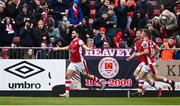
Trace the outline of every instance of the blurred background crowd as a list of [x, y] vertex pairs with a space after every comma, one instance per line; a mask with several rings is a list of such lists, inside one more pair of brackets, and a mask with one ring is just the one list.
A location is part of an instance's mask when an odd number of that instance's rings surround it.
[[[79, 36], [89, 47], [100, 48], [132, 48], [134, 45], [134, 38], [140, 35], [142, 29], [146, 28], [150, 30], [150, 38], [162, 48], [168, 49], [173, 48], [172, 50], [161, 52], [161, 54], [164, 59], [169, 58], [176, 59], [180, 59], [180, 50], [175, 48], [180, 48], [180, 0], [0, 0], [0, 47], [54, 47], [58, 46], [60, 47], [65, 46], [70, 44], [71, 38], [71, 31], [75, 28], [79, 29], [80, 33]], [[173, 57], [168, 57], [164, 55], [173, 54]]]

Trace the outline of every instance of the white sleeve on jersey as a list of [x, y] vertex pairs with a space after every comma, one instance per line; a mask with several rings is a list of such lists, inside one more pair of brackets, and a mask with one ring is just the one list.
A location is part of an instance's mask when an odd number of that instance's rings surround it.
[[153, 41], [152, 40], [153, 44], [153, 48], [155, 48], [157, 44]]
[[137, 51], [137, 47], [138, 46], [134, 45], [134, 50]]
[[80, 38], [79, 43], [80, 46], [84, 45], [84, 43]]

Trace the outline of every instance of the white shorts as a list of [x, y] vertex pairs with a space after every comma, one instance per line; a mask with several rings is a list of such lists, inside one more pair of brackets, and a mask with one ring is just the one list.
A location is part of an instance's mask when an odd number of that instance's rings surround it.
[[83, 73], [84, 67], [84, 66], [83, 62], [79, 62], [75, 63], [71, 62], [68, 67], [67, 70], [72, 70], [76, 72], [78, 71], [82, 73]]
[[146, 73], [149, 73], [149, 67], [143, 62], [142, 62], [137, 66], [136, 71], [140, 71], [138, 72], [142, 71]]

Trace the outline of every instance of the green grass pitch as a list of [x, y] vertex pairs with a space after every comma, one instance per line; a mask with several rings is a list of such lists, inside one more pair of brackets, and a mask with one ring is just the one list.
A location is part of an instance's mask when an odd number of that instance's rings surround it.
[[180, 105], [180, 97], [134, 97], [130, 98], [124, 97], [72, 97], [68, 98], [60, 97], [0, 97], [0, 105]]

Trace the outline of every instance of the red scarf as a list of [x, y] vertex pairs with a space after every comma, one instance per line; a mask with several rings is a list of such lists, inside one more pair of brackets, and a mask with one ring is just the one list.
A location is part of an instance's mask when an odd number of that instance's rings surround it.
[[75, 7], [73, 8], [74, 12], [74, 17], [78, 17], [78, 7]]
[[6, 26], [6, 30], [8, 33], [9, 34], [15, 33], [14, 32], [14, 30], [11, 24], [9, 23], [7, 23]]
[[6, 29], [9, 31], [13, 31], [12, 25], [10, 24], [6, 24]]

